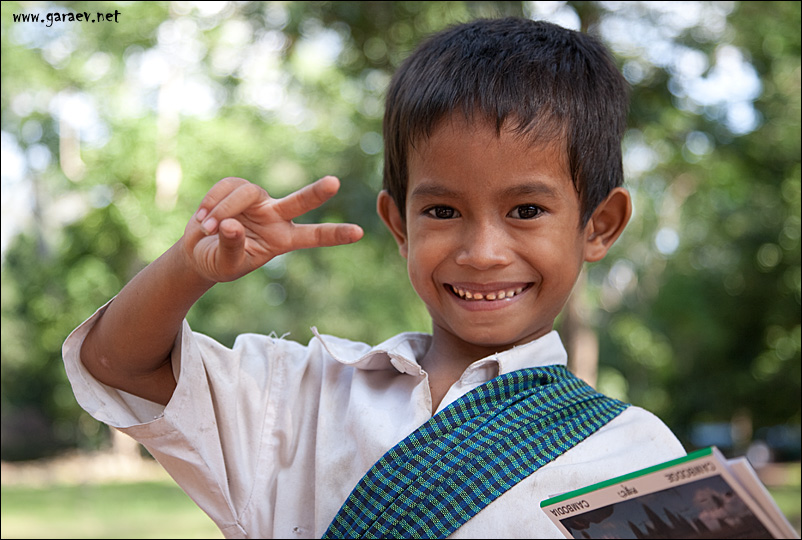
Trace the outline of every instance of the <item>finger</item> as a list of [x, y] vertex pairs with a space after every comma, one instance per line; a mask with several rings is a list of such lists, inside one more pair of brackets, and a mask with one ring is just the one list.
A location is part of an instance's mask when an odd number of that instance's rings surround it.
[[293, 219], [309, 211], [319, 207], [336, 194], [339, 189], [340, 185], [339, 179], [333, 176], [326, 176], [313, 183], [308, 185], [293, 193], [276, 201], [276, 210], [281, 217], [288, 221]]
[[200, 204], [195, 216], [198, 221], [203, 221], [210, 210], [216, 206], [218, 202], [225, 198], [229, 194], [242, 184], [248, 183], [247, 180], [235, 177], [226, 177], [216, 183], [206, 194]]
[[360, 226], [353, 224], [343, 224], [327, 223], [325, 224], [308, 224], [296, 225], [293, 230], [292, 241], [293, 245], [293, 249], [302, 249], [318, 247], [324, 247], [349, 244], [357, 241], [363, 237], [364, 233]]
[[226, 219], [234, 217], [242, 213], [250, 207], [270, 198], [263, 188], [251, 183], [247, 182], [237, 186], [220, 199], [213, 207], [208, 210], [208, 214], [202, 218], [202, 223], [201, 227], [206, 234], [214, 234], [222, 221]]
[[240, 267], [246, 255], [244, 247], [245, 243], [245, 231], [243, 225], [235, 219], [226, 219], [220, 222], [218, 236], [219, 242], [217, 256], [217, 261], [218, 267], [224, 274], [233, 272]]
[[199, 219], [199, 215], [203, 209], [200, 209], [187, 223], [185, 227], [184, 236], [185, 239], [192, 248], [201, 240], [209, 235], [202, 229], [202, 225]]

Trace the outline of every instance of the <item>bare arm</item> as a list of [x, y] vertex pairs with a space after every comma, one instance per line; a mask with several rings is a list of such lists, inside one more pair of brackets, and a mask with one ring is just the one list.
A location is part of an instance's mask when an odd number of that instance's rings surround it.
[[198, 211], [189, 222], [181, 239], [128, 283], [109, 306], [86, 337], [81, 352], [81, 360], [91, 375], [105, 384], [164, 405], [169, 401], [176, 386], [170, 361], [170, 354], [184, 318], [193, 304], [217, 282], [233, 281], [260, 267], [277, 255], [299, 249], [347, 244], [359, 240], [363, 233], [358, 226], [350, 224], [294, 224], [292, 219], [320, 206], [337, 192], [340, 183], [335, 177], [325, 177], [282, 199], [272, 199], [264, 189], [239, 178], [226, 178], [217, 183], [205, 196]]

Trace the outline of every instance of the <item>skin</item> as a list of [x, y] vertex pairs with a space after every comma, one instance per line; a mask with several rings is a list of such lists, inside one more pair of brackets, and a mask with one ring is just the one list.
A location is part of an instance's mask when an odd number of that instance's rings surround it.
[[184, 318], [193, 304], [217, 282], [233, 281], [260, 267], [277, 255], [299, 249], [347, 244], [360, 240], [363, 230], [354, 224], [295, 224], [291, 220], [320, 206], [337, 192], [340, 180], [329, 175], [281, 199], [274, 199], [262, 188], [241, 178], [226, 178], [214, 185], [204, 198], [196, 214], [189, 222], [181, 239], [159, 258], [144, 269], [122, 289], [88, 334], [82, 347], [81, 360], [91, 374], [105, 384], [164, 405], [168, 403], [176, 386], [170, 362], [170, 354]]
[[[632, 210], [628, 192], [616, 188], [596, 210], [586, 226], [580, 226], [579, 199], [568, 174], [564, 152], [555, 146], [534, 147], [504, 131], [499, 138], [491, 126], [472, 126], [457, 118], [442, 123], [411, 155], [405, 220], [387, 192], [379, 193], [377, 210], [397, 241], [401, 255], [407, 259], [410, 280], [432, 316], [433, 342], [421, 362], [428, 375], [434, 411], [451, 385], [471, 362], [547, 334], [568, 297], [584, 262], [600, 260], [624, 229]], [[329, 175], [285, 197], [275, 200], [262, 188], [241, 178], [224, 178], [209, 190], [181, 237], [167, 252], [140, 272], [120, 291], [87, 335], [81, 351], [82, 362], [96, 380], [166, 406], [176, 387], [170, 356], [183, 321], [192, 305], [217, 282], [233, 281], [257, 269], [276, 256], [293, 250], [349, 244], [362, 238], [363, 230], [354, 224], [296, 224], [291, 220], [322, 205], [339, 190], [339, 180]], [[452, 287], [483, 296], [481, 301], [461, 298]], [[506, 298], [485, 299], [504, 290]], [[509, 298], [505, 292], [521, 290]]]
[[471, 362], [534, 340], [551, 331], [576, 282], [585, 261], [599, 261], [622, 232], [631, 214], [630, 196], [623, 188], [616, 188], [596, 210], [586, 226], [580, 226], [580, 199], [571, 179], [563, 147], [553, 144], [535, 146], [507, 131], [497, 135], [493, 125], [469, 125], [460, 115], [446, 120], [410, 154], [405, 220], [387, 192], [379, 194], [378, 211], [395, 238], [402, 256], [407, 259], [409, 278], [432, 318], [432, 345], [420, 363], [429, 375], [434, 408]]

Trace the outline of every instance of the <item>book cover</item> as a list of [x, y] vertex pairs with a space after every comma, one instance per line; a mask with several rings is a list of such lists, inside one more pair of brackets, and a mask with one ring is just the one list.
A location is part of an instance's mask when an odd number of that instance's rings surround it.
[[728, 461], [716, 447], [710, 447], [664, 463], [547, 499], [540, 504], [542, 509], [567, 538], [731, 538], [735, 539], [786, 538], [799, 538], [747, 461], [743, 458]]

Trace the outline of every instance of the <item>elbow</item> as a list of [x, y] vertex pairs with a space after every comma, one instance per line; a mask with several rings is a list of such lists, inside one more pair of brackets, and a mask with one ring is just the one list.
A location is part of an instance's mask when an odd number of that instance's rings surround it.
[[163, 405], [169, 402], [176, 387], [176, 380], [172, 372], [172, 368], [169, 353], [154, 367], [146, 369], [108, 352], [116, 350], [115, 347], [101, 346], [94, 335], [91, 329], [81, 347], [80, 356], [80, 361], [88, 372], [96, 381], [105, 385]]
[[94, 339], [93, 338], [93, 332], [90, 331], [82, 344], [80, 354], [80, 361], [89, 374], [98, 381], [109, 386], [115, 386], [112, 380], [114, 372], [113, 365], [108, 356], [99, 351]]

